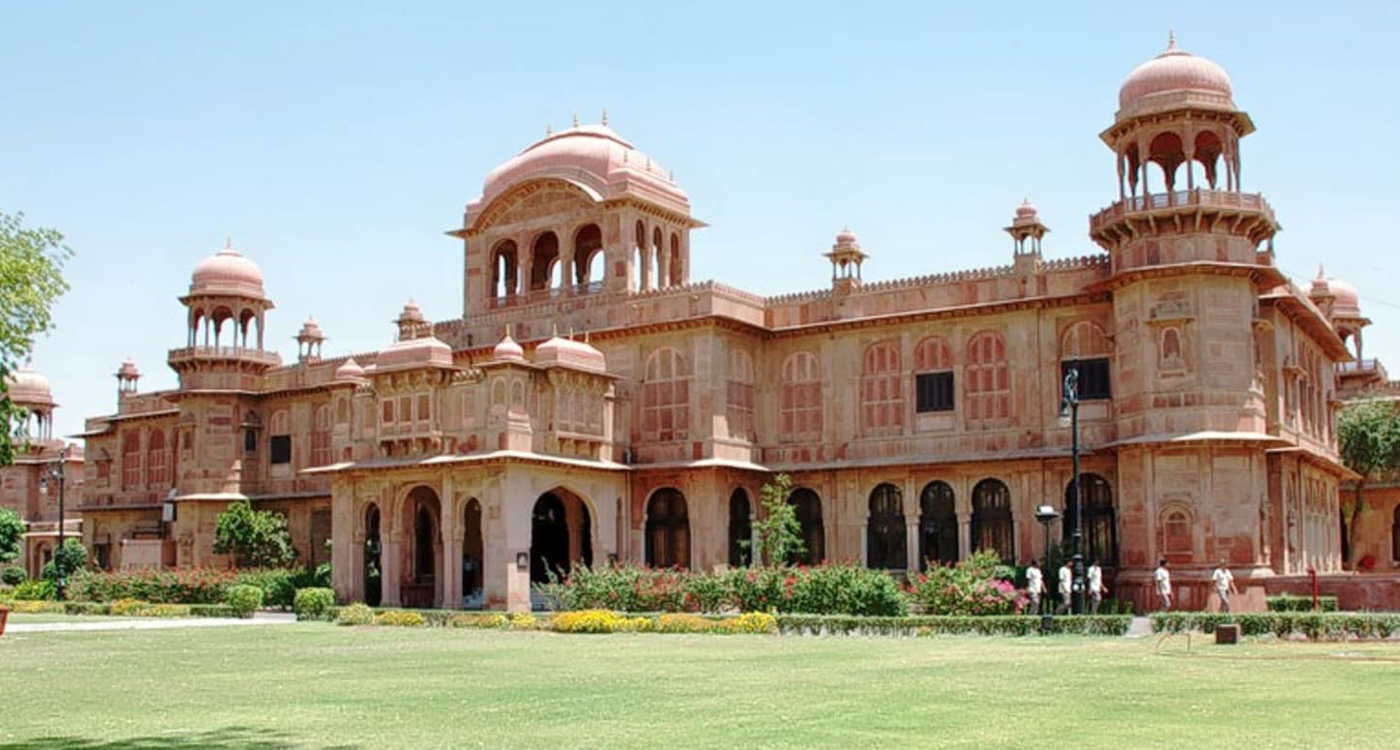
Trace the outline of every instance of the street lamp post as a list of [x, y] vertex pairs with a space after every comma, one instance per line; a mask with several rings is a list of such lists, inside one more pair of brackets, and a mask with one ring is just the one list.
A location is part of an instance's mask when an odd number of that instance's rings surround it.
[[1064, 377], [1063, 384], [1061, 418], [1069, 417], [1071, 433], [1072, 475], [1073, 499], [1073, 523], [1072, 534], [1073, 554], [1072, 613], [1077, 614], [1084, 614], [1085, 567], [1082, 546], [1082, 519], [1080, 475], [1079, 465], [1078, 394], [1078, 367], [1071, 367]]
[[[1042, 504], [1037, 508], [1035, 516], [1038, 521], [1042, 523], [1044, 529], [1045, 543], [1042, 559], [1048, 562], [1048, 554], [1050, 546], [1050, 527], [1059, 516], [1052, 504]], [[1053, 625], [1053, 610], [1042, 586], [1040, 601], [1041, 613], [1041, 630], [1047, 634], [1051, 632]]]
[[40, 490], [46, 494], [48, 486], [51, 481], [57, 484], [58, 500], [58, 528], [57, 545], [54, 555], [56, 597], [59, 602], [66, 599], [66, 573], [64, 563], [65, 525], [65, 470], [70, 448], [66, 444], [60, 452], [58, 459], [45, 469], [40, 479]]

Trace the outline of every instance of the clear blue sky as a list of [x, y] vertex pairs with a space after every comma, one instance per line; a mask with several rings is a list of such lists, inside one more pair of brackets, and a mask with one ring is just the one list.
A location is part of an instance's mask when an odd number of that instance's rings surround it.
[[441, 232], [456, 225], [487, 171], [577, 112], [590, 123], [607, 107], [613, 127], [675, 174], [708, 227], [692, 237], [694, 279], [714, 278], [764, 294], [824, 287], [830, 268], [821, 256], [844, 223], [855, 229], [868, 253], [867, 280], [1009, 263], [1011, 242], [1001, 231], [1019, 200], [1029, 195], [1053, 230], [1044, 247], [1049, 258], [1093, 253], [1086, 217], [1117, 197], [1113, 160], [1096, 135], [1112, 121], [1119, 82], [1133, 67], [1161, 51], [1172, 26], [1183, 48], [1223, 64], [1259, 130], [1242, 145], [1244, 188], [1265, 192], [1286, 230], [1276, 241], [1280, 266], [1308, 278], [1324, 260], [1329, 273], [1357, 283], [1373, 326], [1366, 347], [1400, 370], [1400, 309], [1394, 305], [1397, 186], [1394, 149], [1400, 105], [1395, 37], [1400, 11], [1391, 3], [1102, 3], [968, 3], [958, 10], [867, 3], [813, 4], [491, 4], [225, 3], [28, 3], [1, 8], [0, 207], [64, 231], [77, 255], [67, 272], [73, 288], [56, 309], [57, 329], [38, 344], [34, 365], [54, 382], [62, 432], [77, 432], [83, 416], [112, 411], [118, 362], [131, 355], [146, 375], [142, 389], [173, 386], [165, 351], [186, 341], [180, 295], [196, 262], [222, 246], [225, 236], [263, 268], [272, 300], [268, 340], [292, 360], [297, 327], [311, 312], [328, 333], [327, 355], [381, 347], [392, 340], [391, 320], [410, 296], [435, 320], [460, 315], [461, 246]]

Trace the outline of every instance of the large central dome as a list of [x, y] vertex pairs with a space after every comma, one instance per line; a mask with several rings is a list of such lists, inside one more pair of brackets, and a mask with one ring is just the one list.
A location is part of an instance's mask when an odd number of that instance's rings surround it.
[[484, 182], [481, 197], [467, 205], [469, 222], [494, 200], [514, 186], [533, 179], [548, 178], [561, 179], [581, 188], [597, 201], [630, 196], [685, 214], [689, 213], [688, 196], [660, 165], [605, 125], [577, 126], [547, 135], [489, 173]]
[[1227, 72], [1213, 61], [1190, 54], [1178, 48], [1174, 36], [1170, 38], [1167, 50], [1133, 70], [1125, 79], [1119, 91], [1120, 114], [1141, 114], [1156, 108], [1160, 104], [1173, 106], [1188, 98], [1192, 103], [1234, 109], [1232, 85]]

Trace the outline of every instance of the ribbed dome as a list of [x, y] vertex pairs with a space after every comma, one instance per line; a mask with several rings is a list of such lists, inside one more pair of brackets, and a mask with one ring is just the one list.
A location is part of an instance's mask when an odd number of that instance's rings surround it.
[[1193, 93], [1201, 96], [1201, 103], [1223, 105], [1233, 109], [1231, 80], [1225, 70], [1213, 61], [1190, 54], [1178, 48], [1173, 35], [1166, 51], [1136, 68], [1125, 79], [1119, 91], [1120, 111], [1138, 113], [1152, 109], [1155, 100], [1166, 94]]
[[338, 381], [357, 380], [363, 379], [365, 375], [365, 371], [352, 357], [338, 367], [334, 374], [334, 380]]
[[518, 343], [513, 340], [508, 330], [504, 337], [495, 347], [493, 351], [493, 356], [495, 360], [510, 361], [523, 361], [524, 357], [523, 349]]
[[263, 276], [256, 264], [226, 245], [224, 249], [200, 262], [193, 271], [191, 279], [190, 294], [224, 294], [264, 298]]
[[578, 126], [551, 134], [527, 147], [521, 153], [492, 170], [485, 179], [481, 197], [467, 206], [469, 218], [514, 185], [530, 179], [553, 178], [569, 181], [589, 191], [595, 200], [632, 196], [689, 214], [688, 196], [669, 176], [661, 166], [605, 125]]
[[1331, 314], [1333, 318], [1361, 318], [1358, 293], [1354, 286], [1344, 281], [1334, 278], [1324, 277], [1320, 267], [1318, 277], [1313, 280], [1308, 296], [1315, 301], [1320, 303], [1331, 298]]
[[380, 352], [374, 365], [377, 370], [427, 366], [452, 366], [453, 362], [451, 346], [434, 337], [426, 337], [400, 340]]
[[22, 366], [8, 377], [6, 385], [7, 394], [11, 402], [19, 406], [30, 407], [53, 407], [54, 403], [51, 385], [47, 379], [38, 373], [31, 370], [26, 366]]
[[602, 373], [606, 371], [606, 362], [603, 354], [588, 343], [562, 338], [556, 335], [539, 346], [535, 353], [535, 363], [542, 366], [565, 366]]

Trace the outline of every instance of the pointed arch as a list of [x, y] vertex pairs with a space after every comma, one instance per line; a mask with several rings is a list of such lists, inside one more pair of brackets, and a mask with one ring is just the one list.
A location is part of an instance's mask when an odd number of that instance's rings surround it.
[[685, 496], [676, 488], [666, 487], [654, 491], [646, 506], [646, 563], [652, 567], [688, 567], [690, 555], [690, 535], [688, 510]]
[[867, 568], [903, 570], [907, 568], [907, 549], [905, 520], [902, 504], [902, 492], [895, 484], [881, 483], [875, 487], [869, 498], [867, 525]]

